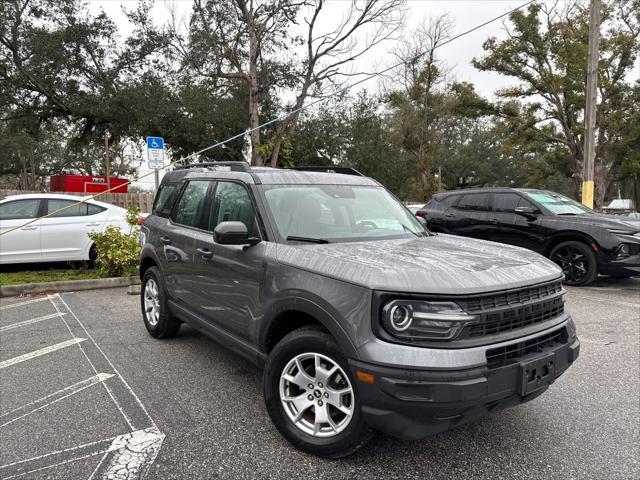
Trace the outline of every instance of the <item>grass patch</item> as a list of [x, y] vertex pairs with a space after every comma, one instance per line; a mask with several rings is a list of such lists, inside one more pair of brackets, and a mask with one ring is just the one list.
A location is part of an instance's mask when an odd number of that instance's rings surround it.
[[101, 278], [96, 270], [78, 269], [67, 269], [63, 270], [51, 269], [52, 270], [30, 271], [22, 271], [8, 272], [0, 271], [0, 286], [21, 284], [30, 283], [88, 279]]

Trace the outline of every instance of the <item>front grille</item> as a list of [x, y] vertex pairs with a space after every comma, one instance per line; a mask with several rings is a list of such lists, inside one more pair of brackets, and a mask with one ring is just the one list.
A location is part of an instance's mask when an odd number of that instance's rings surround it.
[[556, 346], [566, 344], [568, 339], [566, 328], [562, 328], [558, 330], [529, 340], [501, 347], [494, 348], [486, 351], [486, 357], [488, 368], [497, 368], [518, 360], [527, 355], [535, 353], [542, 353]]
[[507, 292], [475, 297], [470, 298], [464, 302], [464, 310], [471, 314], [480, 311], [525, 304], [532, 301], [541, 300], [563, 291], [562, 285], [560, 281], [556, 281], [541, 285]]
[[466, 312], [477, 316], [478, 320], [474, 323], [465, 327], [458, 338], [463, 339], [471, 339], [511, 332], [547, 321], [564, 313], [564, 303], [562, 297], [563, 289], [560, 281], [553, 281], [546, 284], [498, 293], [476, 295], [457, 301], [461, 308]]
[[556, 297], [554, 300], [527, 305], [517, 308], [501, 310], [496, 312], [481, 314], [481, 323], [468, 326], [462, 333], [462, 338], [471, 338], [497, 334], [508, 332], [540, 323], [560, 315], [564, 312], [564, 303], [562, 297]]

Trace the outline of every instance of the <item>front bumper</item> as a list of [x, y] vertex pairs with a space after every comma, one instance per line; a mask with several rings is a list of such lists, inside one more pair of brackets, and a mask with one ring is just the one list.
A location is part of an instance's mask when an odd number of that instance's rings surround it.
[[[551, 348], [544, 352], [526, 355], [504, 366], [491, 368], [485, 366], [462, 370], [448, 370], [444, 371], [385, 367], [353, 360], [349, 361], [355, 376], [357, 370], [373, 374], [375, 378], [374, 384], [358, 382], [358, 391], [363, 403], [362, 410], [365, 420], [372, 428], [403, 439], [418, 439], [446, 430], [496, 411], [526, 402], [538, 396], [575, 361], [579, 354], [580, 341], [574, 336], [567, 343]], [[528, 365], [537, 365], [540, 360], [552, 359], [553, 369], [551, 377], [538, 388], [523, 387], [524, 368]]]
[[631, 256], [617, 260], [612, 260], [608, 259], [600, 261], [598, 265], [598, 272], [604, 275], [636, 276], [640, 276], [640, 255], [631, 255]]

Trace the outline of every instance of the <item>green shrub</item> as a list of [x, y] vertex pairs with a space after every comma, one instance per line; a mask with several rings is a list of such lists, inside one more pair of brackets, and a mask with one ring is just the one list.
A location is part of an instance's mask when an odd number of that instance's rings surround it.
[[137, 220], [140, 213], [140, 209], [136, 207], [130, 207], [127, 212], [127, 221], [130, 226], [129, 232], [122, 232], [119, 227], [111, 225], [106, 228], [104, 232], [89, 233], [89, 236], [95, 244], [97, 252], [96, 265], [100, 276], [110, 277], [129, 276], [135, 275], [138, 271], [140, 250], [139, 236], [140, 230]]

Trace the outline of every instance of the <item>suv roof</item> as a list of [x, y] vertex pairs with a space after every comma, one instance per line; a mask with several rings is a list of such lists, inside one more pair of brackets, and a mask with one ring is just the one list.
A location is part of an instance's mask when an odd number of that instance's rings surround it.
[[284, 169], [265, 167], [252, 167], [245, 162], [217, 162], [211, 163], [193, 164], [181, 167], [166, 174], [163, 181], [176, 182], [186, 177], [191, 178], [217, 178], [234, 179], [251, 184], [265, 184], [269, 185], [282, 184], [334, 184], [372, 186], [379, 186], [380, 184], [374, 180], [361, 174], [353, 169], [342, 167], [300, 167], [300, 169]]
[[547, 191], [542, 189], [528, 188], [497, 187], [483, 187], [479, 188], [472, 188], [453, 190], [438, 193], [433, 196], [445, 196], [457, 194], [470, 193], [490, 193], [513, 192], [513, 191], [520, 192], [538, 192]]

